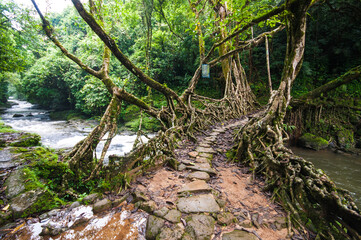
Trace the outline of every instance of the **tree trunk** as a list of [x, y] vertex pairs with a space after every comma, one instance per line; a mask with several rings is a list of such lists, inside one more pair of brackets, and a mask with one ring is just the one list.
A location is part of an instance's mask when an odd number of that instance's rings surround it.
[[308, 220], [316, 227], [319, 237], [323, 239], [339, 238], [360, 239], [361, 225], [361, 215], [355, 204], [348, 193], [337, 188], [333, 182], [324, 174], [317, 171], [312, 164], [294, 155], [291, 150], [287, 149], [283, 143], [289, 138], [283, 128], [283, 120], [291, 100], [291, 91], [292, 85], [302, 65], [305, 41], [307, 10], [312, 3], [311, 0], [298, 0], [285, 2], [288, 12], [286, 16], [287, 26], [287, 47], [283, 72], [280, 85], [277, 91], [273, 91], [266, 109], [257, 114], [240, 130], [237, 148], [235, 155], [235, 160], [247, 162], [253, 171], [262, 174], [265, 178], [267, 185], [267, 190], [273, 191], [275, 199], [281, 203], [286, 210], [290, 212], [290, 221], [300, 228], [305, 228], [305, 224]]

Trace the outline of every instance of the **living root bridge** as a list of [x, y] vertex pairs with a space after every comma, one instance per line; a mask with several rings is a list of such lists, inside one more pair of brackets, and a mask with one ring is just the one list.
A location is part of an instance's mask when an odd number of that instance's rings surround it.
[[[266, 183], [265, 190], [272, 192], [274, 199], [278, 202], [289, 212], [288, 219], [289, 231], [292, 232], [291, 226], [304, 230], [306, 239], [312, 236], [307, 231], [315, 232], [320, 239], [361, 239], [361, 214], [348, 192], [337, 187], [322, 170], [317, 170], [313, 164], [295, 155], [283, 145], [284, 133], [282, 129], [274, 126], [271, 122], [264, 122], [264, 112], [260, 112], [257, 116], [252, 119], [240, 132], [238, 140], [241, 144], [237, 145], [238, 149], [235, 160], [244, 162], [248, 164], [252, 167], [254, 172], [264, 177]], [[242, 150], [242, 146], [249, 146], [247, 142], [252, 142], [252, 146]]]

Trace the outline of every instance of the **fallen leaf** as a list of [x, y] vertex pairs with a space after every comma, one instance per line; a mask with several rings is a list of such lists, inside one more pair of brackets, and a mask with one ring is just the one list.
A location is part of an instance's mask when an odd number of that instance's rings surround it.
[[9, 209], [10, 205], [11, 204], [6, 205], [2, 210], [3, 211], [7, 211]]

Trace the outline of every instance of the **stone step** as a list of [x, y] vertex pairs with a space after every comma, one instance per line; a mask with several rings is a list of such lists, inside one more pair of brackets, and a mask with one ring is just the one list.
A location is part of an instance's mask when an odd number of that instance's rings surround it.
[[220, 210], [220, 208], [213, 196], [212, 194], [200, 194], [202, 195], [197, 195], [189, 197], [181, 198], [178, 200], [177, 205], [178, 210], [182, 212], [183, 213], [199, 213], [203, 212], [214, 213], [218, 213]]
[[213, 175], [217, 175], [216, 174], [215, 170], [210, 167], [209, 163], [195, 163], [194, 165], [190, 166], [186, 166], [186, 168], [191, 170], [198, 171], [206, 172]]
[[193, 151], [191, 152], [189, 152], [188, 155], [193, 158], [197, 157], [198, 153], [199, 152]]
[[197, 180], [192, 182], [191, 182], [184, 185], [178, 192], [178, 193], [185, 192], [195, 192], [206, 191], [210, 191], [213, 189], [203, 180]]
[[202, 157], [206, 158], [210, 160], [213, 158], [213, 154], [211, 153], [199, 153], [197, 157]]
[[223, 234], [222, 239], [223, 240], [233, 240], [237, 239], [252, 240], [258, 240], [259, 238], [255, 235], [253, 233], [247, 232], [243, 230], [237, 230], [237, 229], [233, 231], [228, 233]]
[[197, 163], [209, 163], [210, 160], [209, 159], [204, 157], [200, 157], [198, 156], [195, 161]]
[[214, 142], [216, 140], [216, 136], [212, 136], [204, 138], [204, 141], [210, 142]]
[[194, 172], [190, 173], [187, 177], [189, 179], [195, 179], [207, 181], [211, 178], [210, 177], [208, 173], [199, 171]]
[[196, 148], [196, 151], [199, 153], [216, 153], [216, 152], [213, 148], [209, 147], [205, 148], [207, 147], [202, 147], [200, 146]]

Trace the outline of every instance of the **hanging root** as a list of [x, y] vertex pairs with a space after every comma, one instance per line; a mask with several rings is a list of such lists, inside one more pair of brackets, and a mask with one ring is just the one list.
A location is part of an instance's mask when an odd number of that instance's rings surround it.
[[[95, 173], [100, 169], [103, 163], [107, 149], [108, 149], [112, 139], [116, 133], [117, 129], [117, 119], [120, 113], [121, 103], [115, 95], [114, 95], [103, 116], [98, 126], [96, 126], [90, 134], [84, 139], [77, 144], [70, 153], [65, 157], [69, 159], [69, 165], [72, 171], [75, 172], [88, 174], [89, 171], [94, 178]], [[93, 154], [95, 154], [96, 147], [103, 138], [108, 132], [108, 136], [102, 152], [101, 157], [96, 166], [95, 165], [96, 163], [93, 159]]]
[[263, 115], [263, 117], [256, 117], [243, 127], [237, 137], [236, 160], [244, 162], [255, 167], [254, 171], [258, 174], [265, 176], [266, 185], [265, 190], [271, 191], [276, 201], [280, 203], [290, 215], [288, 219], [292, 220], [292, 225], [303, 233], [307, 234], [306, 228], [316, 230], [321, 239], [360, 239], [361, 229], [361, 215], [350, 195], [347, 191], [338, 188], [322, 170], [316, 170], [313, 164], [293, 154], [291, 150], [287, 149], [284, 145], [284, 137], [281, 123], [278, 124]]

